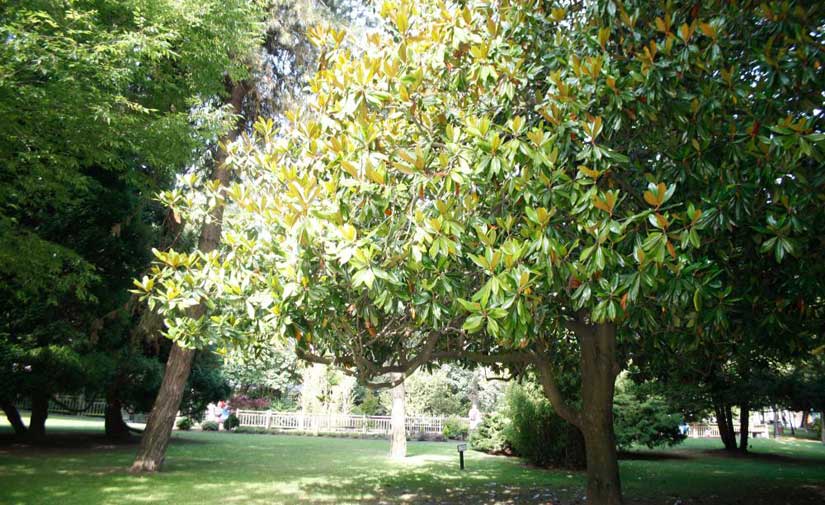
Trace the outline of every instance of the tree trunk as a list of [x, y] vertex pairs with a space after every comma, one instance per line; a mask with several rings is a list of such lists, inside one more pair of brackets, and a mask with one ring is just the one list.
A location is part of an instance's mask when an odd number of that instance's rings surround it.
[[[402, 459], [406, 457], [407, 445], [405, 419], [406, 421], [405, 402], [405, 387], [403, 382], [391, 389], [392, 399], [391, 424], [390, 447], [390, 457], [394, 459]], [[401, 376], [397, 375], [393, 378], [397, 380]]]
[[825, 405], [822, 405], [824, 406], [820, 408], [820, 415], [819, 420], [821, 440], [824, 445], [825, 443]]
[[732, 421], [732, 415], [730, 406], [718, 401], [714, 406], [719, 433], [726, 450], [731, 451], [735, 451], [737, 447]]
[[616, 330], [614, 324], [599, 324], [590, 327], [590, 331], [581, 332], [579, 338], [581, 349], [582, 399], [581, 428], [585, 441], [587, 468], [587, 503], [605, 505], [621, 505], [622, 499], [617, 454], [613, 423], [613, 401], [615, 386], [615, 380], [619, 370], [616, 360]]
[[23, 436], [27, 434], [27, 429], [20, 416], [19, 412], [13, 402], [3, 400], [5, 401], [0, 401], [0, 405], [9, 422], [12, 426], [16, 436]]
[[555, 412], [561, 417], [578, 428], [584, 436], [587, 468], [587, 503], [602, 505], [622, 505], [622, 498], [613, 421], [613, 403], [615, 388], [615, 380], [620, 370], [616, 355], [616, 328], [612, 323], [600, 324], [586, 324], [581, 317], [577, 321], [569, 322], [567, 328], [575, 333], [581, 348], [581, 391], [582, 407], [579, 411], [566, 402], [557, 384], [549, 361], [539, 358], [534, 361], [545, 395], [551, 403]]
[[159, 470], [162, 464], [183, 394], [185, 385], [191, 370], [191, 366], [195, 353], [195, 349], [185, 349], [174, 343], [167, 363], [162, 384], [147, 422], [146, 426], [136, 458], [131, 468], [131, 472], [153, 472]]
[[802, 418], [799, 427], [802, 428], [806, 428], [807, 426], [810, 413], [810, 409], [804, 409], [802, 412]]
[[36, 439], [41, 439], [45, 437], [45, 424], [48, 416], [49, 398], [47, 394], [38, 393], [31, 396], [31, 404], [32, 407], [29, 425], [27, 434], [29, 438]]
[[780, 434], [779, 431], [779, 419], [777, 411], [775, 406], [772, 407], [773, 419], [773, 426], [774, 438], [778, 438]]
[[[136, 458], [131, 468], [131, 472], [153, 472], [158, 470], [162, 464], [183, 394], [183, 390], [190, 373], [195, 350], [185, 349], [174, 343], [168, 359], [163, 381], [154, 406], [150, 414]], [[219, 204], [210, 212], [210, 220], [201, 230], [198, 247], [201, 252], [207, 253], [216, 249], [220, 243], [224, 207]], [[243, 114], [243, 105], [248, 89], [245, 83], [236, 83], [231, 87], [230, 103], [238, 119], [234, 129], [221, 139], [221, 144], [229, 144], [239, 136], [244, 127]], [[219, 147], [214, 163], [211, 179], [219, 181], [221, 186], [226, 187], [229, 182], [229, 171], [225, 163], [227, 156], [225, 150]], [[190, 308], [188, 315], [194, 319], [202, 318], [206, 312], [206, 308], [202, 303]]]
[[125, 440], [130, 438], [130, 431], [128, 425], [124, 422], [122, 414], [122, 405], [120, 400], [117, 396], [117, 391], [111, 391], [107, 396], [107, 400], [105, 412], [104, 425], [106, 437], [113, 440]]
[[748, 448], [749, 426], [749, 416], [750, 414], [749, 405], [746, 401], [740, 407], [740, 433], [739, 452], [746, 453]]

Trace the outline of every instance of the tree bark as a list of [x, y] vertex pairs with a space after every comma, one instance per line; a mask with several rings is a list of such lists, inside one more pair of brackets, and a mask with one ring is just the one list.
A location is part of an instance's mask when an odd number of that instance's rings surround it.
[[615, 380], [619, 370], [616, 358], [616, 330], [614, 324], [598, 324], [590, 327], [590, 331], [581, 332], [579, 339], [581, 348], [582, 396], [581, 427], [585, 442], [587, 469], [587, 503], [605, 505], [621, 505], [622, 499], [617, 454], [613, 423], [613, 400], [615, 388]]
[[740, 407], [740, 432], [739, 451], [742, 453], [746, 453], [748, 449], [749, 425], [749, 418], [750, 414], [749, 405], [746, 401]]
[[714, 406], [719, 433], [726, 450], [731, 451], [735, 451], [737, 448], [737, 443], [735, 437], [735, 433], [733, 428], [732, 419], [731, 407], [721, 402], [716, 402]]
[[[131, 468], [132, 472], [153, 472], [159, 470], [162, 464], [183, 394], [183, 390], [190, 373], [195, 350], [182, 348], [175, 342], [168, 359], [163, 381], [146, 426], [136, 458]], [[206, 253], [215, 250], [220, 243], [224, 207], [218, 204], [210, 213], [210, 220], [201, 230], [198, 246], [200, 251]], [[238, 119], [234, 129], [221, 139], [221, 144], [225, 145], [230, 143], [238, 137], [244, 128], [243, 111], [243, 102], [248, 91], [246, 84], [241, 82], [232, 84], [229, 103]], [[228, 186], [230, 173], [225, 163], [228, 154], [220, 147], [214, 161], [212, 179], [219, 181], [222, 187]], [[189, 316], [197, 320], [205, 315], [206, 308], [202, 303], [190, 308]]]
[[773, 420], [773, 430], [774, 438], [778, 438], [780, 433], [779, 432], [779, 418], [777, 413], [776, 406], [772, 406]]
[[129, 439], [131, 435], [128, 425], [124, 422], [122, 414], [122, 404], [120, 400], [117, 396], [117, 391], [110, 391], [107, 397], [104, 422], [104, 426], [106, 437], [113, 440], [124, 440]]
[[195, 349], [186, 349], [174, 344], [170, 353], [161, 387], [149, 417], [147, 423], [136, 458], [131, 468], [131, 472], [153, 472], [159, 470], [165, 458], [165, 454], [183, 394], [185, 385], [191, 370], [191, 366], [195, 353]]
[[14, 403], [4, 400], [0, 401], [0, 405], [9, 422], [12, 426], [16, 436], [23, 436], [27, 434], [27, 429], [20, 416], [19, 412]]
[[820, 430], [821, 440], [824, 445], [825, 443], [825, 405], [823, 405], [820, 409], [820, 416], [819, 420], [820, 424]]
[[32, 439], [40, 439], [44, 438], [46, 433], [45, 428], [45, 424], [48, 416], [49, 394], [38, 393], [31, 396], [31, 403], [32, 407], [29, 425], [27, 433], [28, 437]]
[[802, 418], [799, 427], [802, 428], [806, 428], [807, 426], [810, 413], [810, 409], [804, 409], [802, 412]]
[[581, 348], [581, 392], [582, 406], [579, 411], [566, 403], [553, 375], [552, 368], [548, 361], [539, 358], [534, 361], [545, 394], [558, 415], [578, 428], [584, 436], [587, 468], [587, 503], [603, 505], [619, 505], [623, 504], [613, 423], [613, 402], [615, 390], [615, 380], [620, 370], [616, 355], [616, 329], [614, 323], [586, 324], [581, 318], [568, 324], [567, 329], [575, 333]]
[[[403, 381], [391, 389], [392, 400], [391, 423], [390, 448], [390, 457], [394, 459], [402, 459], [406, 457], [407, 445], [405, 419], [406, 421], [405, 400], [405, 387]], [[401, 377], [397, 375], [393, 378], [396, 380]]]

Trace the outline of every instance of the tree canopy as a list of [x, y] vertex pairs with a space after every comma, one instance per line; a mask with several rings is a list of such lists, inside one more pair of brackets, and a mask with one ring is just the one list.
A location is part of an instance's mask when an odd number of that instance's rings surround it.
[[[151, 247], [165, 243], [164, 222], [181, 221], [155, 201], [156, 192], [173, 184], [175, 175], [200, 162], [230, 118], [217, 99], [225, 92], [225, 79], [246, 77], [246, 66], [232, 55], [245, 54], [258, 43], [260, 9], [253, 1], [66, 1], [4, 2], [0, 10], [0, 182], [0, 361], [5, 379], [0, 398], [5, 403], [20, 395], [35, 395], [46, 399], [52, 394], [84, 391], [101, 396], [126, 377], [151, 374], [152, 365], [135, 375], [133, 365], [144, 363], [142, 343], [130, 343], [133, 320], [126, 307], [132, 278], [148, 266]], [[116, 369], [131, 359], [129, 371], [120, 372]]]
[[[589, 498], [600, 503], [620, 503], [611, 407], [615, 377], [633, 351], [643, 348], [661, 356], [664, 343], [691, 348], [736, 338], [758, 342], [742, 315], [755, 303], [771, 316], [822, 303], [816, 283], [797, 283], [792, 272], [816, 266], [810, 253], [822, 247], [816, 229], [823, 208], [822, 53], [821, 7], [816, 4], [711, 3], [695, 5], [640, 1], [603, 1], [565, 6], [547, 2], [501, 0], [494, 2], [386, 2], [382, 10], [391, 27], [357, 48], [338, 29], [320, 27], [311, 33], [322, 54], [307, 110], [294, 112], [285, 131], [261, 120], [254, 137], [231, 157], [244, 179], [212, 196], [233, 202], [222, 250], [211, 254], [158, 253], [159, 267], [139, 285], [166, 314], [172, 338], [192, 344], [213, 338], [228, 346], [247, 344], [254, 333], [273, 333], [295, 339], [306, 357], [344, 366], [365, 378], [409, 371], [432, 360], [451, 359], [535, 366], [556, 411], [582, 429], [588, 449]], [[743, 283], [736, 264], [747, 260], [781, 268], [777, 283], [793, 295], [777, 299]], [[581, 356], [581, 405], [566, 402], [555, 381], [556, 360], [570, 354]], [[212, 317], [191, 319], [181, 309], [203, 301], [212, 305]], [[184, 215], [198, 210], [177, 205]]]

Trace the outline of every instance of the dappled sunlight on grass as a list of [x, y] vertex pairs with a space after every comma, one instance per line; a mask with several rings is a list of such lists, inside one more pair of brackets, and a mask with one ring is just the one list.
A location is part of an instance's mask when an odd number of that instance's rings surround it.
[[[257, 505], [286, 503], [353, 504], [427, 503], [471, 505], [573, 503], [583, 492], [583, 474], [576, 472], [532, 468], [518, 459], [469, 451], [465, 454], [466, 470], [460, 471], [455, 443], [409, 442], [408, 457], [399, 462], [388, 457], [388, 441], [296, 436], [245, 435], [224, 433], [175, 432], [163, 473], [135, 476], [126, 471], [137, 447], [104, 445], [86, 432], [86, 445], [67, 443], [58, 447], [26, 447], [18, 444], [5, 446], [0, 453], [0, 504], [110, 505], [156, 503], [203, 505], [218, 503]], [[726, 456], [717, 440], [692, 440], [672, 450], [639, 450], [621, 461], [622, 476], [629, 503], [658, 504], [680, 501], [684, 504], [748, 503], [752, 505], [773, 505], [772, 496], [793, 496], [795, 505], [808, 504], [798, 493], [819, 497], [825, 481], [825, 448], [815, 442], [788, 440], [754, 440], [752, 457]], [[764, 498], [741, 502], [743, 490]]]

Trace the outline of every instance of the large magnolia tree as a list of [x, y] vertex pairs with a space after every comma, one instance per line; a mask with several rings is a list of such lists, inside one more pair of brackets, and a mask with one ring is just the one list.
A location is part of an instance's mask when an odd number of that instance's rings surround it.
[[[534, 367], [556, 412], [581, 430], [586, 440], [589, 503], [621, 503], [612, 414], [613, 384], [628, 351], [642, 343], [677, 336], [695, 345], [725, 337], [718, 325], [702, 306], [722, 307], [730, 291], [718, 281], [721, 260], [704, 249], [736, 225], [722, 219], [743, 205], [725, 189], [768, 194], [760, 213], [763, 224], [748, 235], [779, 261], [794, 254], [794, 240], [812, 235], [808, 227], [783, 225], [783, 220], [821, 196], [822, 135], [818, 105], [822, 91], [820, 9], [716, 2], [692, 5], [609, 1], [567, 5], [533, 1], [400, 1], [383, 4], [390, 28], [356, 47], [343, 32], [321, 27], [311, 33], [322, 54], [309, 108], [291, 115], [291, 126], [277, 133], [270, 122], [259, 122], [255, 137], [230, 157], [244, 177], [213, 199], [231, 202], [221, 249], [210, 254], [158, 253], [159, 267], [139, 285], [166, 315], [172, 337], [191, 344], [210, 340], [243, 347], [261, 334], [294, 337], [301, 357], [342, 367], [376, 385], [393, 385], [416, 368], [437, 360], [491, 363], [517, 369]], [[555, 376], [570, 353], [579, 354], [581, 391], [574, 403], [560, 392]], [[183, 308], [205, 301], [210, 317], [187, 318]], [[203, 211], [179, 205], [180, 213]]]

